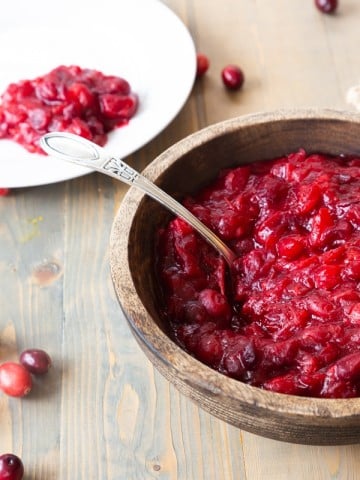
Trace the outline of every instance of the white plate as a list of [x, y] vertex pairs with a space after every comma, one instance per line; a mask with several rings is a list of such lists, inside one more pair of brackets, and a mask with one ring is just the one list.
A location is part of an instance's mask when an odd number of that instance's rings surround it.
[[[60, 3], [61, 11], [51, 12], [57, 7], [47, 0], [37, 0], [37, 2], [22, 2], [24, 7], [19, 13], [17, 2], [9, 2], [0, 19], [0, 45], [7, 46], [0, 51], [0, 92], [4, 91], [9, 83], [37, 77], [62, 64], [98, 69], [106, 74], [122, 76], [130, 82], [132, 89], [139, 97], [139, 110], [127, 125], [115, 130], [110, 134], [106, 147], [122, 157], [129, 155], [147, 143], [166, 127], [184, 105], [192, 88], [196, 71], [196, 54], [192, 38], [183, 23], [168, 7], [156, 0], [104, 0], [100, 1], [66, 0]], [[57, 182], [89, 173], [88, 169], [65, 163], [59, 160], [37, 154], [30, 154], [23, 147], [9, 140], [0, 140], [0, 187], [25, 187]]]

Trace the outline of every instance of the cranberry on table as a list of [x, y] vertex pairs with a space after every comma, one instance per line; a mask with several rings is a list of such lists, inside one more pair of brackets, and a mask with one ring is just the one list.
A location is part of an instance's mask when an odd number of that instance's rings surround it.
[[18, 363], [12, 362], [5, 362], [0, 365], [0, 389], [6, 394], [10, 396], [17, 397], [22, 397], [26, 395], [31, 391], [32, 385], [32, 379], [30, 374], [28, 370], [22, 365]]
[[205, 74], [208, 69], [210, 64], [209, 60], [207, 56], [201, 53], [198, 53], [197, 56], [197, 66], [196, 77], [199, 78]]
[[23, 464], [20, 458], [13, 454], [8, 453], [0, 456], [0, 480], [22, 480], [24, 472]]
[[244, 82], [244, 76], [243, 72], [238, 66], [234, 65], [228, 65], [222, 70], [221, 74], [222, 80], [224, 84], [228, 89], [233, 90], [237, 90], [241, 88]]
[[51, 358], [44, 350], [38, 349], [27, 349], [21, 353], [20, 357], [20, 361], [23, 366], [31, 373], [35, 375], [41, 375], [46, 374], [49, 370], [52, 364]]
[[333, 13], [337, 8], [338, 4], [338, 0], [315, 0], [315, 4], [316, 6], [321, 12], [326, 13]]

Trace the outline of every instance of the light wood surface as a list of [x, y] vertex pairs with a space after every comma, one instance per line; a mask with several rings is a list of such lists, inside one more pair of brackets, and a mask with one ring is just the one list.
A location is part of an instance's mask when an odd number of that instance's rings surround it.
[[[25, 347], [45, 348], [53, 357], [54, 367], [47, 377], [37, 381], [30, 396], [22, 401], [0, 395], [0, 453], [12, 452], [21, 456], [25, 464], [26, 480], [168, 480], [356, 479], [360, 477], [360, 446], [322, 447], [292, 445], [269, 440], [230, 427], [194, 406], [155, 371], [133, 339], [117, 303], [110, 278], [108, 258], [108, 243], [112, 221], [127, 188], [104, 176], [93, 174], [78, 179], [53, 185], [12, 191], [10, 196], [0, 199], [0, 361], [15, 359]], [[358, 0], [339, 0], [340, 8], [335, 16], [324, 16], [316, 10], [312, 0], [165, 0], [188, 26], [198, 50], [209, 55], [211, 66], [206, 76], [195, 84], [189, 100], [177, 117], [158, 137], [127, 160], [140, 170], [167, 147], [188, 134], [211, 123], [242, 114], [281, 107], [316, 106], [352, 109], [345, 101], [347, 89], [360, 81], [360, 5]], [[219, 73], [226, 63], [237, 63], [243, 68], [246, 78], [243, 90], [233, 93], [224, 91]]]

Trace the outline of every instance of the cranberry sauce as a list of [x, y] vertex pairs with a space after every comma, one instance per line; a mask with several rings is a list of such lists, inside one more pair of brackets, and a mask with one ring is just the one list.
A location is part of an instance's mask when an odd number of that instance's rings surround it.
[[231, 283], [226, 277], [227, 268], [222, 258], [181, 219], [176, 218], [164, 229], [159, 232], [158, 269], [165, 300], [163, 315], [168, 321], [174, 340], [187, 351], [205, 364], [235, 379], [275, 392], [329, 398], [360, 397], [360, 158], [332, 157], [320, 154], [308, 155], [301, 150], [285, 157], [223, 171], [212, 185], [184, 201], [185, 206], [222, 238], [238, 255], [233, 266]]
[[1, 97], [0, 112], [0, 138], [9, 138], [21, 144], [30, 152], [44, 153], [39, 144], [39, 140], [42, 135], [50, 131], [65, 131], [77, 134], [102, 145], [106, 143], [107, 133], [117, 127], [126, 124], [135, 113], [138, 105], [138, 99], [136, 94], [132, 93], [128, 82], [122, 78], [114, 76], [107, 76], [98, 71], [89, 69], [83, 69], [77, 66], [59, 66], [46, 75], [30, 80], [25, 80], [10, 84]]

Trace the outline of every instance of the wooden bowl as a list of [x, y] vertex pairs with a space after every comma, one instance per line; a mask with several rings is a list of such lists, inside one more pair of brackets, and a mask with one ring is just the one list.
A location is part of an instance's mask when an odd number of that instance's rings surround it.
[[[217, 417], [244, 430], [270, 438], [295, 443], [324, 445], [357, 443], [360, 439], [360, 399], [319, 399], [274, 393], [247, 385], [216, 372], [195, 359], [170, 340], [167, 334], [167, 328], [159, 314], [159, 290], [154, 271], [154, 239], [156, 230], [170, 218], [170, 214], [161, 206], [132, 187], [122, 203], [113, 225], [110, 243], [110, 259], [113, 282], [120, 303], [134, 336], [149, 359], [159, 371], [185, 395], [189, 397], [202, 408]], [[250, 115], [228, 120], [206, 128], [182, 140], [164, 152], [145, 169], [144, 174], [169, 193], [181, 199], [184, 194], [194, 192], [212, 180], [221, 168], [276, 157], [304, 148], [308, 153], [319, 152], [334, 154], [360, 154], [360, 115], [326, 110], [292, 110]]]

